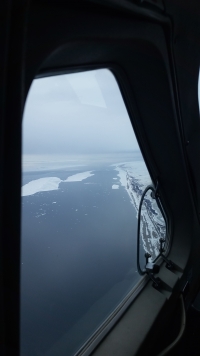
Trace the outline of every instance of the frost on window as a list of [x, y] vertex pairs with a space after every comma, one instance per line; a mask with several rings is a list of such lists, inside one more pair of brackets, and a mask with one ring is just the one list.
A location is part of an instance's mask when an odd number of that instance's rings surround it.
[[[21, 230], [21, 355], [37, 356], [72, 355], [89, 339], [132, 289], [141, 277], [138, 273], [136, 259], [138, 209], [142, 193], [151, 180], [142, 156], [125, 106], [116, 79], [108, 69], [102, 69], [93, 71], [42, 78], [34, 80], [30, 89], [24, 112], [23, 125], [22, 188], [21, 209], [22, 213]], [[163, 232], [162, 219], [157, 213], [154, 203], [150, 203], [144, 215], [142, 244], [144, 249], [158, 251], [158, 238]], [[150, 221], [145, 223], [148, 214]]]

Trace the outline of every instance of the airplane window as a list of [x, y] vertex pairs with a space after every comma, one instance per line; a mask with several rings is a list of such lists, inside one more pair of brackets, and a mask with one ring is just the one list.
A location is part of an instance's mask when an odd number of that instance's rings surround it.
[[[25, 106], [23, 121], [23, 136], [21, 209], [22, 213], [21, 228], [21, 356], [35, 356], [74, 355], [114, 310], [141, 278], [137, 270], [136, 255], [138, 209], [142, 193], [151, 180], [142, 156], [121, 94], [115, 78], [109, 70], [102, 69], [78, 73], [52, 76], [33, 80]], [[155, 235], [152, 240], [148, 235], [147, 241], [143, 238], [144, 248], [156, 246]]]

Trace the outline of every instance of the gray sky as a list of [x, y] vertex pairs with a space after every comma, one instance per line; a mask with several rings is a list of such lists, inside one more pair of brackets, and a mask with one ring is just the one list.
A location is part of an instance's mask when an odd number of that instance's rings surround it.
[[138, 146], [123, 100], [116, 81], [112, 73], [106, 69], [92, 71], [44, 78], [34, 80], [30, 89], [25, 108], [23, 122], [23, 154], [62, 154], [106, 153], [118, 151], [133, 150], [139, 150]]

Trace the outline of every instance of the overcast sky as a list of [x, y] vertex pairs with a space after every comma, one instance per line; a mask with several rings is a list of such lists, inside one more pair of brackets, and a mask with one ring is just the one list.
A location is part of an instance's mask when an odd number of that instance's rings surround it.
[[34, 80], [30, 89], [25, 108], [23, 122], [23, 154], [41, 154], [106, 153], [118, 151], [133, 150], [139, 150], [138, 146], [123, 100], [116, 81], [113, 75], [109, 70], [103, 69], [100, 70], [42, 78]]

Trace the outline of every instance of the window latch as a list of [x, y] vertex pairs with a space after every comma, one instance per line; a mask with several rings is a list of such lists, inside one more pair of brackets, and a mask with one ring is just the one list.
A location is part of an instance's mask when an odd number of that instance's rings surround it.
[[175, 266], [173, 262], [165, 257], [163, 254], [164, 251], [165, 253], [165, 249], [163, 248], [163, 244], [164, 244], [166, 240], [164, 238], [160, 238], [159, 240], [160, 244], [160, 255], [166, 263], [166, 268], [170, 270], [174, 270], [175, 268]]
[[153, 282], [152, 286], [156, 289], [159, 289], [161, 282], [160, 278], [154, 276], [154, 274], [155, 274], [159, 273], [160, 267], [160, 266], [154, 263], [148, 261], [151, 256], [147, 251], [145, 254], [146, 262], [145, 271], [150, 278]]

